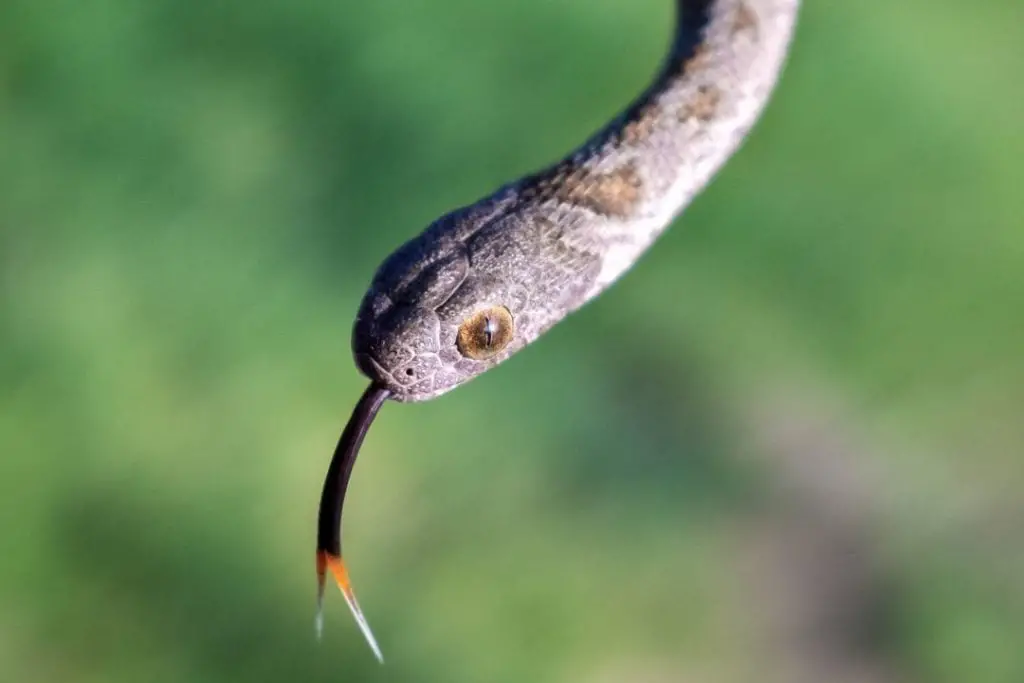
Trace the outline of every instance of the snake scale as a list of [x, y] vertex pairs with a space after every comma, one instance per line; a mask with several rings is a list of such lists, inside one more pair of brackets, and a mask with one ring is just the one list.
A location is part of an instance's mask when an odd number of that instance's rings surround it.
[[503, 362], [615, 282], [649, 248], [740, 145], [766, 105], [785, 63], [799, 8], [799, 0], [676, 0], [676, 24], [670, 50], [652, 84], [619, 115], [558, 163], [499, 188], [489, 196], [442, 216], [388, 257], [379, 268], [361, 304], [353, 329], [352, 344], [357, 368], [371, 380], [340, 439], [327, 474], [320, 506], [317, 544], [318, 632], [321, 626], [323, 591], [330, 571], [379, 660], [382, 655], [358, 606], [341, 554], [341, 512], [348, 481], [363, 437], [385, 399], [411, 403], [436, 398]]

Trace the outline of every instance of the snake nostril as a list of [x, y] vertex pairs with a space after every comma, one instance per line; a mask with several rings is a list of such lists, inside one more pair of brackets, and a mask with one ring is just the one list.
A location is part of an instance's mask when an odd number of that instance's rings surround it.
[[412, 377], [415, 373], [415, 372], [413, 368], [408, 368], [404, 371], [406, 375]]

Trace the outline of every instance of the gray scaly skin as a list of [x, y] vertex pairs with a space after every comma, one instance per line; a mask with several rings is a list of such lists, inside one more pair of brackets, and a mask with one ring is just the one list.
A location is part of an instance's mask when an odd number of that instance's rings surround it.
[[[445, 215], [390, 256], [379, 269], [361, 305], [353, 331], [353, 350], [360, 370], [400, 402], [422, 401], [442, 395], [505, 360], [613, 283], [642, 255], [735, 151], [761, 113], [783, 67], [798, 11], [799, 0], [677, 0], [677, 28], [669, 55], [653, 84], [624, 112], [558, 164], [497, 189], [492, 195]], [[492, 306], [505, 306], [514, 320], [514, 338], [500, 353], [486, 360], [474, 360], [461, 354], [455, 340], [461, 323], [474, 313]]]

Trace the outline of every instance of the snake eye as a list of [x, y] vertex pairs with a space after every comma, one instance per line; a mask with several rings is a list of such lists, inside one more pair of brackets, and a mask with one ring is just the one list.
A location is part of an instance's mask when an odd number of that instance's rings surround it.
[[461, 355], [476, 360], [485, 360], [491, 358], [505, 348], [513, 340], [515, 328], [512, 315], [505, 307], [495, 306], [475, 313], [464, 320], [458, 331], [456, 343]]

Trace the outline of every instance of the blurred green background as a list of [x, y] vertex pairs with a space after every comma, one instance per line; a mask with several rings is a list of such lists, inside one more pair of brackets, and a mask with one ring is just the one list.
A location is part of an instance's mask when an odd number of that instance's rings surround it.
[[363, 606], [389, 660], [377, 666], [336, 593], [330, 594], [324, 643], [314, 642], [314, 519], [320, 486], [335, 440], [364, 384], [349, 356], [349, 332], [359, 300], [379, 261], [441, 213], [562, 156], [642, 89], [664, 50], [672, 14], [670, 0], [366, 0], [362, 1], [4, 0], [0, 8], [0, 681], [397, 681], [459, 683], [1024, 681], [1024, 94], [1024, 8], [1018, 0], [807, 2], [787, 74], [749, 143], [641, 264], [608, 293], [502, 368], [431, 404], [387, 405], [364, 447], [347, 508], [346, 551]]

